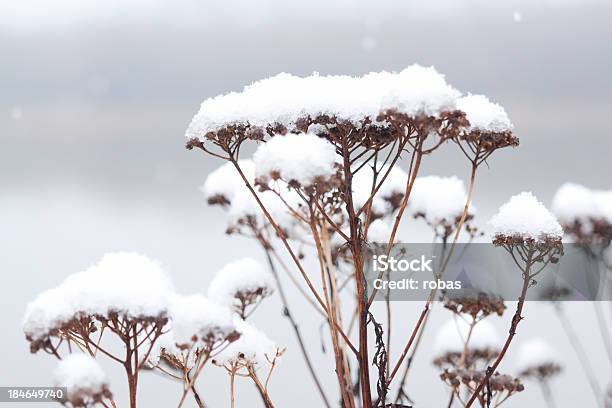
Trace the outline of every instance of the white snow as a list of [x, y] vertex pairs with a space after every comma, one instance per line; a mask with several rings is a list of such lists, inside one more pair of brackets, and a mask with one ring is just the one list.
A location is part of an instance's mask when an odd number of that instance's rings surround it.
[[69, 355], [60, 361], [53, 372], [53, 381], [56, 387], [67, 387], [67, 399], [72, 400], [101, 394], [107, 388], [108, 384], [106, 376], [101, 367], [96, 360], [88, 355], [79, 353]]
[[[389, 215], [392, 209], [391, 204], [385, 200], [398, 194], [403, 196], [405, 192], [408, 179], [407, 173], [395, 164], [389, 171], [389, 165], [385, 165], [379, 170], [379, 174], [376, 181], [377, 186], [388, 170], [389, 173], [372, 201], [372, 211], [377, 214], [382, 215]], [[373, 190], [373, 184], [374, 174], [371, 168], [367, 164], [354, 175], [352, 180], [353, 196], [354, 204], [357, 210], [362, 207], [369, 198]]]
[[173, 298], [170, 310], [171, 321], [172, 339], [176, 345], [197, 348], [203, 348], [212, 343], [217, 343], [222, 341], [236, 329], [233, 323], [231, 311], [227, 308], [217, 304], [202, 295], [196, 294], [197, 295], [181, 296], [178, 295]]
[[513, 236], [517, 236], [539, 240], [549, 237], [560, 238], [563, 236], [563, 230], [553, 214], [530, 192], [523, 192], [512, 197], [508, 202], [501, 206], [498, 212], [489, 222], [493, 229], [495, 235]]
[[391, 236], [392, 229], [386, 222], [381, 219], [376, 219], [370, 223], [368, 230], [368, 241], [376, 243], [388, 243]]
[[[462, 216], [467, 198], [464, 182], [455, 176], [450, 177], [428, 176], [416, 178], [413, 187], [409, 200], [408, 207], [412, 214], [420, 213], [424, 215], [427, 222], [433, 225], [437, 225], [443, 223], [453, 225], [458, 217]], [[474, 210], [472, 207], [468, 210], [473, 214]]]
[[235, 318], [234, 323], [240, 335], [239, 339], [231, 343], [218, 354], [215, 359], [218, 364], [246, 363], [255, 365], [255, 367], [265, 366], [275, 358], [277, 346], [263, 333], [247, 322], [239, 318]]
[[358, 127], [365, 116], [375, 120], [379, 113], [388, 109], [394, 109], [412, 116], [423, 114], [428, 115], [436, 115], [443, 111], [453, 110], [460, 93], [445, 82], [445, 78], [432, 67], [412, 65], [398, 73], [388, 72], [369, 73], [361, 77], [354, 77], [343, 75], [333, 76], [324, 76], [317, 73], [303, 78], [284, 73], [254, 83], [245, 87], [243, 91], [230, 93], [205, 100], [186, 131], [187, 139], [202, 138], [206, 133], [217, 130], [231, 124], [248, 124], [259, 127], [274, 123], [279, 123], [291, 128], [296, 120], [305, 116], [329, 115], [351, 122]]
[[[248, 192], [247, 188], [244, 181], [234, 166], [232, 162], [227, 162], [210, 173], [206, 179], [204, 184], [201, 189], [207, 200], [219, 196], [223, 197], [232, 203], [236, 195], [244, 191]], [[255, 163], [251, 160], [239, 160], [238, 164], [249, 182], [252, 184], [255, 177]]]
[[466, 113], [467, 118], [470, 123], [470, 130], [476, 130], [486, 132], [503, 132], [512, 130], [513, 126], [508, 117], [503, 107], [490, 101], [485, 95], [474, 95], [470, 94], [457, 100], [457, 108]]
[[222, 305], [230, 306], [234, 303], [236, 294], [240, 292], [251, 293], [261, 289], [265, 290], [268, 293], [272, 293], [274, 289], [274, 282], [273, 277], [269, 271], [259, 262], [252, 258], [243, 258], [234, 261], [226, 265], [218, 272], [208, 286], [208, 298]]
[[554, 213], [562, 223], [571, 223], [574, 221], [604, 220], [612, 225], [612, 190], [607, 191], [590, 189], [584, 186], [573, 183], [564, 183], [557, 191], [553, 199], [551, 208]]
[[[460, 318], [451, 318], [438, 330], [433, 345], [434, 356], [440, 356], [447, 353], [462, 353], [464, 349], [464, 345], [469, 332], [469, 324], [464, 320]], [[469, 340], [468, 349], [474, 351], [481, 351], [490, 349], [497, 350], [501, 350], [501, 340], [495, 328], [487, 320], [480, 320], [474, 327]]]
[[552, 345], [544, 339], [539, 337], [526, 340], [519, 346], [515, 364], [516, 369], [519, 373], [530, 369], [534, 369], [540, 367], [550, 364], [558, 364], [559, 360], [558, 354]]
[[110, 312], [124, 313], [131, 317], [158, 317], [167, 313], [169, 301], [174, 292], [174, 287], [168, 274], [160, 267], [159, 263], [141, 255], [121, 252], [105, 254], [101, 260], [84, 271], [71, 275], [58, 286], [42, 293], [32, 302], [28, 304], [23, 322], [24, 332], [35, 339], [43, 337], [51, 330], [68, 321], [79, 313], [106, 315]]
[[277, 172], [285, 182], [297, 181], [303, 186], [311, 185], [317, 177], [328, 178], [336, 173], [335, 164], [337, 158], [335, 148], [330, 142], [313, 134], [296, 134], [278, 135], [272, 138], [266, 143], [259, 146], [253, 157], [255, 163], [256, 177], [261, 177], [268, 180], [271, 174]]
[[[244, 220], [248, 217], [254, 220], [256, 225], [260, 227], [269, 223], [259, 205], [232, 164], [226, 163], [215, 170], [209, 175], [202, 189], [207, 199], [217, 196], [222, 196], [229, 201], [230, 205], [226, 208], [228, 212], [228, 224], [233, 227], [239, 220]], [[239, 165], [242, 169], [248, 182], [254, 189], [257, 195], [277, 224], [292, 238], [303, 237], [309, 233], [291, 211], [301, 213], [303, 201], [296, 192], [280, 179], [269, 184], [276, 192], [268, 190], [261, 192], [255, 185], [255, 166], [252, 159], [239, 160]]]

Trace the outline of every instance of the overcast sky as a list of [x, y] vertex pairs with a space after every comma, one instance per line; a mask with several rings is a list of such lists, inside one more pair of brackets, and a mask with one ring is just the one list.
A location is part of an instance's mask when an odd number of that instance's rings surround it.
[[[0, 386], [49, 384], [53, 361], [46, 355], [30, 356], [19, 325], [26, 304], [39, 292], [54, 285], [113, 250], [135, 250], [160, 260], [173, 276], [177, 287], [186, 292], [204, 291], [213, 273], [231, 258], [246, 255], [262, 256], [249, 241], [225, 237], [222, 214], [205, 206], [198, 188], [217, 161], [184, 149], [183, 132], [203, 98], [238, 89], [255, 80], [284, 71], [304, 75], [312, 72], [360, 74], [380, 70], [399, 70], [412, 63], [435, 66], [460, 91], [486, 94], [507, 108], [521, 141], [520, 148], [497, 153], [479, 175], [475, 199], [482, 225], [509, 196], [530, 189], [548, 205], [555, 190], [565, 181], [577, 181], [596, 188], [610, 188], [610, 158], [612, 123], [607, 120], [612, 107], [611, 3], [593, 0], [531, 1], [450, 1], [310, 2], [195, 1], [21, 1], [0, 2], [0, 271], [4, 293], [0, 299], [2, 328]], [[278, 299], [272, 298], [256, 313], [255, 323], [289, 350], [270, 389], [279, 406], [316, 406], [318, 400], [300, 360], [289, 326], [280, 320]], [[566, 373], [554, 385], [559, 407], [595, 406], [572, 350], [548, 305], [529, 304], [519, 338], [540, 335], [551, 341], [566, 359]], [[446, 390], [431, 367], [427, 345], [446, 316], [441, 309], [435, 314], [411, 383], [412, 395], [421, 407], [438, 406]], [[572, 305], [570, 313], [577, 320], [603, 387], [610, 379], [591, 304]], [[321, 323], [301, 302], [295, 305], [322, 376], [335, 391], [330, 355], [321, 354], [318, 332]], [[422, 174], [468, 176], [467, 163], [457, 151], [449, 147], [426, 159]], [[143, 406], [174, 406], [179, 386], [153, 376], [143, 376]], [[201, 385], [210, 406], [226, 406], [226, 378], [214, 372]], [[542, 400], [534, 385], [508, 407], [540, 406]], [[404, 304], [397, 324], [409, 326], [421, 304]], [[108, 365], [114, 391], [124, 396], [122, 374]], [[407, 221], [403, 232], [417, 238], [424, 228]], [[242, 407], [255, 395], [247, 383], [241, 384]], [[505, 334], [508, 316], [493, 323]], [[397, 329], [395, 345], [407, 334]]]

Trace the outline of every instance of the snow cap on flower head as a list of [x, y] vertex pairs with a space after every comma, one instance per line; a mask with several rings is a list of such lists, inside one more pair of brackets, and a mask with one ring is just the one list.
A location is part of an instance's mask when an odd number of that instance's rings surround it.
[[374, 121], [381, 112], [391, 110], [413, 117], [421, 115], [435, 116], [444, 111], [453, 111], [456, 107], [456, 100], [461, 94], [446, 82], [445, 78], [432, 67], [413, 65], [399, 72], [384, 72], [372, 73], [357, 77], [342, 75], [323, 76], [316, 73], [306, 77], [299, 77], [284, 73], [256, 82], [246, 87], [240, 92], [232, 92], [205, 100], [186, 131], [186, 139], [204, 141], [207, 134], [217, 132], [228, 126], [245, 126], [264, 129], [269, 126], [280, 126], [292, 130], [303, 117], [315, 118], [323, 116], [360, 126], [365, 117]]
[[71, 275], [55, 288], [43, 292], [27, 306], [23, 322], [23, 329], [27, 337], [34, 341], [42, 339], [54, 330], [81, 314], [106, 316], [110, 313], [124, 314], [131, 318], [145, 318], [149, 319], [164, 318], [167, 314], [170, 300], [174, 293], [174, 287], [168, 274], [160, 267], [159, 263], [144, 256], [133, 253], [118, 252], [104, 255], [101, 260], [84, 271]]
[[536, 198], [531, 192], [523, 192], [512, 197], [508, 202], [501, 206], [497, 214], [490, 220], [490, 224], [493, 228], [494, 233], [496, 237], [505, 237], [542, 242], [551, 239], [551, 240], [560, 241], [563, 235], [563, 229], [553, 214], [540, 202]]
[[107, 378], [101, 367], [93, 357], [80, 353], [73, 353], [61, 360], [53, 372], [53, 382], [58, 387], [66, 387], [68, 393], [61, 400], [70, 402], [72, 407], [89, 407], [94, 402], [102, 401], [103, 399], [112, 397], [108, 387], [108, 383]]

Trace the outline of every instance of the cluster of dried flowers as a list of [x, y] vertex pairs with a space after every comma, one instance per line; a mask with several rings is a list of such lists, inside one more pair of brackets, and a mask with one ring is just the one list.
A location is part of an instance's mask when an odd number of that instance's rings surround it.
[[[267, 380], [283, 351], [256, 329], [243, 320], [248, 317], [247, 308], [254, 308], [266, 297], [272, 294], [271, 279], [261, 265], [253, 259], [242, 259], [225, 266], [211, 284], [214, 300], [199, 294], [185, 296], [175, 292], [171, 279], [158, 263], [140, 255], [129, 253], [111, 253], [83, 272], [73, 274], [58, 286], [41, 294], [28, 305], [23, 325], [32, 353], [42, 350], [61, 360], [55, 374], [56, 385], [67, 387], [68, 393], [60, 403], [70, 407], [116, 406], [106, 378], [96, 359], [105, 358], [122, 366], [126, 372], [131, 408], [136, 406], [139, 377], [143, 370], [157, 370], [170, 378], [179, 380], [183, 385], [179, 406], [184, 404], [186, 396], [191, 393], [200, 408], [206, 406], [196, 389], [196, 380], [207, 362], [233, 359], [240, 355], [244, 365], [249, 367], [248, 378], [260, 385], [258, 370], [268, 367]], [[263, 398], [269, 399], [266, 386], [259, 388]], [[112, 344], [118, 340], [124, 352], [117, 352]]]
[[[230, 218], [228, 232], [252, 237], [262, 246], [279, 286], [278, 269], [282, 269], [329, 326], [341, 406], [389, 407], [389, 390], [400, 367], [405, 366], [394, 407], [407, 402], [403, 388], [410, 364], [426, 322], [434, 296], [433, 292], [398, 361], [391, 362], [389, 327], [385, 327], [372, 316], [373, 293], [366, 293], [362, 256], [365, 246], [375, 244], [389, 247], [398, 240], [397, 231], [404, 213], [423, 220], [433, 229], [436, 242], [456, 242], [464, 229], [471, 239], [482, 235], [472, 223], [475, 211], [471, 202], [477, 168], [497, 149], [519, 145], [504, 109], [481, 95], [462, 96], [432, 68], [412, 66], [399, 73], [375, 73], [360, 77], [314, 75], [304, 78], [284, 74], [249, 85], [242, 91], [206, 100], [187, 130], [188, 148], [196, 148], [228, 162], [210, 175], [203, 188], [209, 204], [226, 207]], [[482, 386], [507, 397], [523, 389], [519, 380], [487, 370], [486, 366], [504, 352], [498, 347], [470, 347], [462, 342], [460, 349], [447, 351], [436, 360], [447, 375], [470, 375], [467, 390], [482, 402]], [[472, 166], [468, 191], [457, 177], [417, 177], [422, 160], [446, 142], [456, 145]], [[537, 214], [515, 228], [496, 228], [496, 243], [505, 236], [516, 246], [547, 244], [561, 229], [543, 229]], [[471, 320], [469, 332], [479, 333], [488, 314], [503, 314], [504, 304], [492, 298], [447, 302], [448, 309]], [[331, 407], [326, 391], [312, 369], [307, 349], [302, 345], [302, 353], [324, 403]], [[314, 253], [320, 268], [317, 274], [307, 271], [303, 261], [306, 252]], [[259, 144], [251, 160], [240, 157], [241, 146], [249, 140]], [[281, 289], [284, 307], [301, 345], [301, 334]], [[372, 354], [377, 378], [377, 395], [370, 389]], [[542, 206], [531, 195], [520, 211]], [[355, 311], [352, 317], [343, 316], [340, 305], [349, 303]], [[377, 339], [374, 348], [367, 342], [371, 331]], [[497, 217], [513, 223], [516, 213]], [[281, 251], [287, 252], [294, 267], [285, 261]], [[552, 256], [542, 250], [537, 260]], [[400, 154], [408, 167], [400, 167]], [[387, 301], [388, 326], [391, 306]]]
[[[374, 315], [374, 294], [366, 290], [363, 251], [370, 245], [381, 245], [389, 255], [398, 239], [398, 228], [405, 215], [424, 220], [434, 233], [434, 241], [444, 243], [443, 259], [449, 260], [463, 231], [470, 241], [484, 234], [474, 225], [475, 211], [472, 201], [477, 171], [498, 149], [519, 146], [505, 110], [482, 95], [462, 95], [434, 69], [413, 65], [398, 73], [380, 72], [358, 77], [312, 75], [304, 78], [283, 74], [251, 84], [242, 90], [205, 100], [186, 131], [188, 149], [198, 149], [225, 162], [208, 176], [202, 189], [208, 204], [222, 207], [228, 214], [227, 233], [253, 238], [268, 260], [266, 268], [252, 260], [233, 261], [211, 281], [207, 298], [200, 295], [186, 297], [175, 294], [166, 276], [151, 261], [129, 257], [136, 265], [111, 264], [103, 269], [123, 277], [146, 270], [149, 287], [140, 296], [137, 283], [115, 293], [113, 283], [103, 283], [100, 296], [88, 286], [85, 298], [95, 300], [83, 303], [82, 291], [71, 291], [80, 278], [70, 278], [58, 289], [44, 294], [29, 307], [24, 328], [34, 351], [42, 349], [60, 357], [61, 345], [93, 356], [104, 354], [125, 366], [134, 407], [139, 370], [148, 366], [183, 382], [181, 405], [190, 391], [202, 407], [195, 380], [208, 360], [230, 375], [230, 400], [233, 407], [235, 377], [249, 377], [254, 383], [267, 407], [274, 406], [268, 390], [269, 377], [284, 351], [245, 321], [263, 299], [276, 290], [324, 407], [338, 405], [330, 400], [331, 390], [320, 381], [284, 287], [286, 277], [327, 325], [341, 407], [405, 407], [412, 403], [404, 386], [438, 294], [453, 317], [437, 336], [435, 363], [450, 391], [448, 406], [497, 406], [524, 389], [523, 379], [535, 379], [546, 389], [549, 379], [561, 370], [555, 360], [535, 361], [532, 353], [517, 377], [496, 371], [513, 340], [521, 320], [527, 291], [548, 264], [556, 263], [563, 254], [563, 229], [556, 219], [530, 192], [513, 196], [490, 222], [493, 244], [507, 250], [524, 281], [506, 339], [501, 340], [489, 320], [506, 312], [503, 301], [487, 296], [451, 300], [433, 289], [399, 353], [391, 354], [391, 301], [386, 300], [386, 320]], [[468, 187], [456, 177], [418, 177], [422, 162], [444, 144], [454, 145], [470, 166]], [[567, 233], [583, 240], [585, 234], [610, 236], [610, 213], [581, 213], [575, 220], [557, 212]], [[93, 335], [111, 332], [125, 343], [126, 358], [114, 357]], [[241, 156], [245, 143], [257, 145], [252, 158]], [[256, 373], [264, 366], [269, 368], [265, 379]], [[442, 277], [445, 261], [434, 277]], [[315, 271], [304, 261], [314, 259]], [[110, 394], [97, 393], [112, 402]]]

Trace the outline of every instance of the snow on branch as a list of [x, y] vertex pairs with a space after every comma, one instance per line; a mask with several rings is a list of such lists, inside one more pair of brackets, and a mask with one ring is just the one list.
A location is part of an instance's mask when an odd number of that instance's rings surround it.
[[112, 394], [109, 392], [107, 377], [99, 364], [94, 358], [84, 354], [78, 353], [68, 355], [65, 359], [61, 360], [53, 372], [53, 378], [54, 384], [58, 387], [66, 387], [68, 393], [61, 400], [64, 404], [69, 402], [71, 407], [89, 407], [101, 402], [106, 399], [112, 398]]
[[313, 185], [318, 182], [326, 182], [337, 174], [336, 161], [336, 149], [331, 143], [313, 134], [306, 133], [304, 134], [289, 134], [272, 138], [269, 142], [260, 145], [253, 157], [255, 164], [255, 171], [258, 184], [267, 184], [271, 180], [281, 179], [290, 184], [296, 183], [304, 187]]
[[498, 212], [489, 222], [492, 227], [496, 236], [538, 241], [541, 242], [550, 239], [560, 241], [563, 235], [563, 230], [554, 215], [530, 192], [523, 192], [512, 197], [508, 202], [501, 206]]
[[557, 191], [553, 199], [551, 208], [562, 224], [566, 233], [579, 243], [609, 241], [612, 236], [612, 191], [594, 190], [575, 183], [564, 183]]
[[557, 374], [561, 371], [561, 367], [559, 363], [559, 357], [554, 347], [542, 338], [537, 337], [529, 339], [523, 342], [519, 348], [515, 364], [517, 371], [521, 377], [531, 377], [540, 380], [544, 380]]
[[482, 320], [473, 326], [470, 334], [470, 325], [466, 320], [459, 318], [451, 318], [440, 328], [436, 335], [433, 345], [434, 355], [441, 356], [447, 353], [463, 353], [466, 342], [468, 342], [468, 350], [474, 352], [483, 352], [489, 350], [497, 353], [501, 348], [501, 339], [494, 327], [486, 320]]
[[230, 125], [265, 128], [271, 125], [281, 125], [285, 128], [294, 128], [303, 117], [315, 118], [321, 116], [334, 117], [341, 121], [350, 123], [359, 128], [366, 117], [374, 122], [380, 113], [392, 109], [410, 116], [425, 115], [437, 115], [444, 111], [454, 110], [459, 92], [447, 83], [443, 75], [439, 74], [434, 68], [412, 65], [398, 73], [386, 72], [372, 73], [359, 77], [340, 75], [323, 76], [317, 73], [303, 78], [284, 73], [254, 83], [244, 88], [243, 92], [234, 92], [208, 99], [203, 102], [198, 113], [193, 119], [186, 133], [187, 139], [200, 139], [208, 133], [218, 131]]
[[116, 313], [135, 319], [155, 319], [165, 317], [168, 311], [169, 301], [174, 291], [172, 282], [168, 274], [160, 267], [159, 263], [144, 256], [132, 253], [111, 253], [105, 255], [101, 260], [84, 271], [71, 275], [57, 287], [44, 292], [28, 305], [23, 322], [23, 329], [27, 336], [34, 341], [44, 338], [70, 321], [83, 315], [95, 316], [94, 315], [106, 316]]
[[274, 280], [272, 276], [261, 263], [251, 258], [244, 258], [232, 262], [223, 267], [215, 276], [208, 287], [208, 297], [218, 303], [225, 306], [231, 307], [244, 319], [247, 315], [247, 309], [252, 306], [255, 307], [262, 299], [271, 295], [274, 290]]

